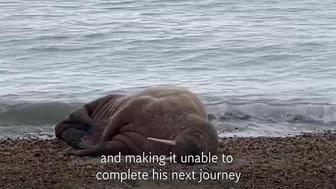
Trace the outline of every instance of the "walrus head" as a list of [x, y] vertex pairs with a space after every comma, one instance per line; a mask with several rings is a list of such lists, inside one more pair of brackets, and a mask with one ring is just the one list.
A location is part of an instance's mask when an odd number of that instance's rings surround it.
[[[170, 149], [171, 153], [176, 155], [176, 161], [180, 163], [181, 161], [181, 156], [194, 156], [198, 155], [201, 156], [203, 151], [203, 153], [207, 153], [207, 149], [206, 144], [202, 141], [203, 137], [199, 134], [194, 134], [192, 135], [188, 134], [184, 134], [186, 135], [181, 135], [176, 137], [175, 140], [167, 140], [149, 137], [147, 138], [150, 140], [166, 144], [171, 146]], [[188, 162], [188, 164], [195, 164], [192, 162]]]

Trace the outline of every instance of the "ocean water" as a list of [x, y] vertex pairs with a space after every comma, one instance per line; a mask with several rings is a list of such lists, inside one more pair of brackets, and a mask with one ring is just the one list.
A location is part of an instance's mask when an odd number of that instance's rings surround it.
[[258, 0], [254, 1], [236, 0], [211, 0], [195, 1], [149, 0], [137, 1], [133, 0], [95, 1], [34, 0], [28, 1], [18, 0], [6, 1], [0, 0], [0, 137], [33, 136], [44, 137], [53, 135], [53, 126], [61, 119], [84, 103], [108, 93], [130, 93], [148, 86], [164, 84], [173, 84], [186, 87], [197, 94], [203, 101], [209, 113], [217, 116], [212, 122], [222, 136], [284, 136], [308, 132], [313, 132], [336, 128], [336, 2], [332, 0], [319, 1], [313, 0], [292, 1], [288, 0]]

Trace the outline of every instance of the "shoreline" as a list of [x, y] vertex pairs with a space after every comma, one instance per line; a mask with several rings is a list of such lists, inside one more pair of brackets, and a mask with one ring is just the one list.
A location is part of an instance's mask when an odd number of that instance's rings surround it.
[[[231, 155], [234, 160], [230, 163], [221, 162], [196, 165], [184, 165], [172, 163], [168, 163], [162, 166], [157, 163], [143, 163], [139, 164], [133, 163], [101, 163], [101, 158], [83, 158], [65, 155], [64, 151], [68, 146], [57, 139], [0, 139], [0, 185], [4, 188], [130, 188], [172, 188], [176, 189], [183, 188], [246, 188], [324, 188], [328, 189], [336, 188], [336, 131], [327, 131], [320, 133], [305, 133], [301, 135], [282, 137], [227, 137], [221, 138], [218, 156], [225, 155]], [[110, 180], [97, 179], [97, 173], [122, 173], [126, 171], [148, 173], [146, 181], [137, 176], [137, 180], [128, 179], [122, 181], [116, 179]], [[214, 180], [206, 179], [205, 174], [222, 175]], [[172, 174], [178, 175], [173, 179]]]
[[[336, 133], [336, 129], [325, 129], [323, 130], [303, 131], [298, 131], [297, 133], [293, 133], [272, 135], [242, 134], [233, 133], [224, 132], [226, 131], [217, 130], [219, 138], [221, 139], [238, 138], [285, 138], [298, 137], [304, 135], [317, 135], [325, 133]], [[50, 140], [57, 139], [54, 134], [54, 130], [49, 132], [41, 133], [23, 133], [10, 136], [9, 135], [5, 136], [0, 136], [0, 141], [7, 140]]]

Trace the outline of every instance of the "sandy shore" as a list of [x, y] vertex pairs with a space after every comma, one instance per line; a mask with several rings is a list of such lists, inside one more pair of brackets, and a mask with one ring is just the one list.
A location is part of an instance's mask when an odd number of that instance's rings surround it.
[[[336, 133], [328, 132], [321, 134], [306, 134], [301, 136], [281, 138], [224, 138], [221, 143], [219, 157], [231, 155], [233, 159], [233, 163], [224, 163], [220, 161], [216, 164], [190, 165], [184, 165], [171, 163], [161, 166], [157, 163], [132, 164], [128, 163], [112, 163], [102, 164], [100, 158], [81, 158], [65, 155], [66, 144], [56, 140], [0, 140], [0, 188], [53, 188], [57, 189], [76, 188], [165, 188], [210, 188], [214, 189], [233, 188], [316, 188], [336, 189]], [[122, 182], [118, 180], [97, 180], [96, 176], [97, 172], [124, 172], [128, 170], [135, 172], [139, 171], [148, 173], [147, 180], [135, 180], [129, 179]], [[185, 180], [172, 179], [172, 172], [180, 173], [181, 172], [191, 174], [193, 170], [195, 174], [191, 179], [182, 176]], [[153, 170], [157, 172], [167, 172], [168, 180], [153, 179]], [[222, 177], [215, 180], [206, 180], [205, 173], [221, 173]], [[235, 175], [241, 174], [238, 181]]]

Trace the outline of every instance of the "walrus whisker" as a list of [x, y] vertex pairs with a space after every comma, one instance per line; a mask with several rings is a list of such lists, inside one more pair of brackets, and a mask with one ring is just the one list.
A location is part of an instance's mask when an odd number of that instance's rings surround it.
[[167, 140], [155, 138], [149, 137], [146, 138], [149, 140], [150, 140], [162, 143], [170, 145], [176, 145], [176, 141], [172, 140]]
[[170, 157], [166, 157], [164, 160], [164, 161], [173, 162], [173, 160], [175, 160], [174, 156], [168, 156]]

